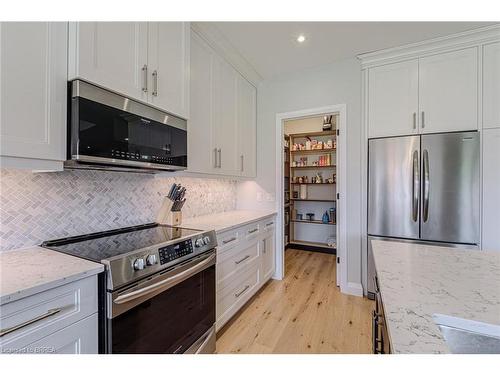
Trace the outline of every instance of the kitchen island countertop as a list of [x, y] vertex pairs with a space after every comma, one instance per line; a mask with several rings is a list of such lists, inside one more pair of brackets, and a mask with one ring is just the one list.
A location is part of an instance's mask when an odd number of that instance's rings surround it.
[[383, 304], [392, 353], [449, 353], [448, 347], [438, 327], [433, 321], [433, 314], [443, 314], [498, 325], [500, 324], [500, 252], [468, 250], [408, 243], [373, 240], [372, 245], [376, 271]]

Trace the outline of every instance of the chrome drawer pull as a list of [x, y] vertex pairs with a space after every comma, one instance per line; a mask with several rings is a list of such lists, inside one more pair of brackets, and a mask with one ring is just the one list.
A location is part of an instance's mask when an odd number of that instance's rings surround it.
[[249, 284], [248, 286], [247, 284], [239, 293], [235, 293], [235, 297], [238, 297], [243, 294], [246, 290], [250, 288]]
[[56, 309], [51, 309], [49, 310], [45, 313], [37, 317], [12, 327], [0, 330], [0, 337], [4, 337], [3, 336], [18, 330], [22, 328], [42, 320], [46, 318], [54, 315], [58, 313], [63, 309], [61, 308], [54, 308]]
[[247, 234], [251, 234], [256, 232], [257, 230], [258, 232], [258, 228], [256, 228], [247, 232], [249, 233]]
[[250, 258], [250, 255], [248, 255], [238, 261], [235, 261], [235, 264], [239, 264], [249, 258]]
[[269, 222], [271, 223], [267, 223], [266, 226], [266, 227], [270, 226], [274, 224], [274, 222]]
[[235, 237], [230, 238], [232, 239], [224, 240], [222, 241], [224, 245], [225, 244], [235, 241], [237, 238]]

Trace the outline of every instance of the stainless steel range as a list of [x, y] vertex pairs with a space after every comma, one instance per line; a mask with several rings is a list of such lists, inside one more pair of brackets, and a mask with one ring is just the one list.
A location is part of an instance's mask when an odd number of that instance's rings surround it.
[[106, 269], [99, 280], [100, 331], [100, 353], [215, 353], [215, 290], [216, 232], [166, 226], [154, 223], [144, 225], [44, 242], [44, 247], [104, 264]]

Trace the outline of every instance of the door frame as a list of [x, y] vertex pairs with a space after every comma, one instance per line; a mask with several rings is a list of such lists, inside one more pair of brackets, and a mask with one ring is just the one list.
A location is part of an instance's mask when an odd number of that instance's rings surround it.
[[276, 268], [274, 278], [280, 280], [284, 278], [285, 269], [284, 244], [284, 171], [283, 148], [284, 122], [287, 120], [294, 120], [303, 118], [312, 117], [335, 113], [339, 113], [339, 120], [336, 126], [340, 133], [337, 137], [337, 153], [336, 157], [337, 173], [337, 192], [341, 196], [336, 203], [337, 219], [337, 257], [341, 258], [340, 265], [336, 268], [341, 273], [336, 275], [341, 292], [347, 292], [348, 287], [347, 278], [347, 222], [346, 213], [347, 191], [346, 168], [346, 140], [347, 118], [347, 108], [346, 103], [326, 106], [280, 113], [276, 113], [276, 190], [278, 196], [276, 200], [277, 221], [276, 252]]

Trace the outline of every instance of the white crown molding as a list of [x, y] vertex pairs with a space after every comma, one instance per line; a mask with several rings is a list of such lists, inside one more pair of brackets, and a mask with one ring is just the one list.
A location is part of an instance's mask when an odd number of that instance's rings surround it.
[[257, 87], [263, 80], [263, 78], [255, 69], [236, 49], [220, 31], [217, 27], [209, 22], [191, 22], [191, 29], [196, 33], [220, 55], [226, 60], [241, 74], [252, 84]]
[[450, 35], [431, 39], [401, 46], [361, 54], [356, 56], [361, 60], [362, 69], [371, 67], [415, 58], [448, 50], [464, 48], [485, 44], [500, 40], [500, 24], [497, 24]]

